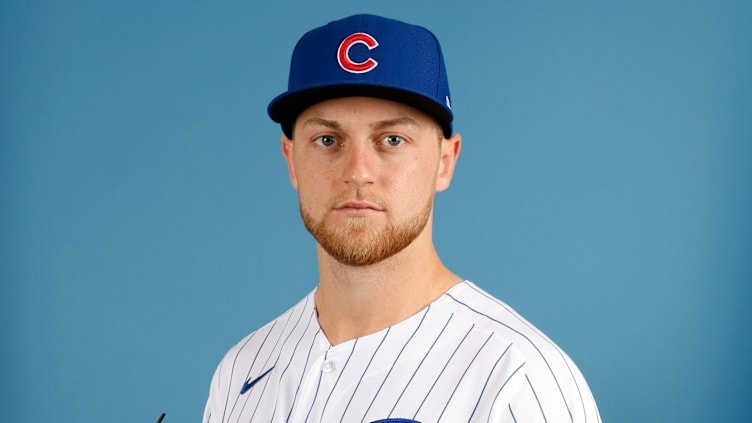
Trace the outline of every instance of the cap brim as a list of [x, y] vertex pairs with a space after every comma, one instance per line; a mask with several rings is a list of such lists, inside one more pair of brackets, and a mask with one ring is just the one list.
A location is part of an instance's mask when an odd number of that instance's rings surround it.
[[289, 138], [293, 138], [292, 129], [297, 118], [305, 109], [320, 102], [336, 98], [364, 96], [390, 100], [409, 105], [433, 117], [440, 125], [446, 138], [451, 137], [453, 115], [447, 108], [420, 94], [402, 89], [390, 87], [361, 84], [342, 84], [310, 88], [294, 92], [287, 92], [274, 99], [268, 107], [268, 113], [273, 121], [280, 123], [285, 134]]

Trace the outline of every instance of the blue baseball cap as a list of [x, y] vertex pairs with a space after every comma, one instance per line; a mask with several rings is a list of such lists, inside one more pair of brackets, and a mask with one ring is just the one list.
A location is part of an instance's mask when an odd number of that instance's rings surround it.
[[422, 27], [374, 15], [362, 14], [345, 18], [307, 32], [298, 42], [293, 52], [287, 91], [273, 99], [268, 107], [268, 113], [272, 120], [280, 124], [286, 136], [292, 139], [292, 129], [297, 118], [305, 109], [319, 102], [335, 98], [359, 96], [373, 97], [396, 101], [414, 107], [435, 118], [447, 138], [451, 136], [453, 119], [447, 75], [439, 42], [430, 31]]

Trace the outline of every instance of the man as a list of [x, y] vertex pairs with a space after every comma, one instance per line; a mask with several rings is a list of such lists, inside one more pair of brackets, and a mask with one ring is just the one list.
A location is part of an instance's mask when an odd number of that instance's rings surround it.
[[423, 28], [371, 15], [356, 15], [307, 32], [293, 52], [288, 91], [271, 101], [268, 114], [283, 127], [282, 150], [293, 186], [298, 192], [302, 220], [317, 242], [320, 285], [288, 312], [249, 335], [227, 353], [213, 377], [204, 418], [205, 422], [498, 422], [597, 422], [601, 420], [586, 381], [563, 351], [508, 306], [444, 267], [432, 243], [433, 195], [449, 186], [460, 150], [461, 137], [452, 132], [452, 112], [444, 62], [437, 39]]

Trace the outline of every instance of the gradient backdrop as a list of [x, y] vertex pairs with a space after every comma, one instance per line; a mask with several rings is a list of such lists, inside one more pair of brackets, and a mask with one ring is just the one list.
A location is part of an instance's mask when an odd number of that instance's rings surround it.
[[740, 1], [406, 1], [238, 2], [130, 1], [0, 1], [0, 338], [0, 420], [6, 422], [153, 422], [164, 411], [169, 423], [200, 421], [214, 367], [231, 344], [289, 307], [318, 283], [313, 242], [299, 221], [296, 198], [279, 151], [279, 128], [266, 117], [267, 102], [285, 89], [289, 56], [298, 37], [308, 29], [359, 11], [382, 14], [430, 27], [443, 43], [454, 99], [456, 126], [465, 142], [453, 186], [437, 198], [435, 241], [449, 267], [511, 304], [560, 344], [585, 373], [606, 422], [752, 422], [752, 329], [752, 3]]

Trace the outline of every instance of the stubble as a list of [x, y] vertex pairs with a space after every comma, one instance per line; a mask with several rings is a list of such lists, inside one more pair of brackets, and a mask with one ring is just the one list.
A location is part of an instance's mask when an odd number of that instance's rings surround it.
[[[348, 217], [344, 223], [336, 225], [328, 220], [326, 215], [319, 220], [300, 203], [300, 211], [304, 224], [307, 229], [326, 252], [340, 263], [351, 266], [366, 266], [380, 262], [400, 252], [414, 241], [424, 230], [430, 217], [434, 198], [429, 198], [427, 202], [418, 212], [399, 221], [394, 222], [390, 221], [384, 228], [375, 227], [370, 217]], [[371, 201], [384, 205], [381, 201], [361, 192], [359, 192], [345, 197]]]

